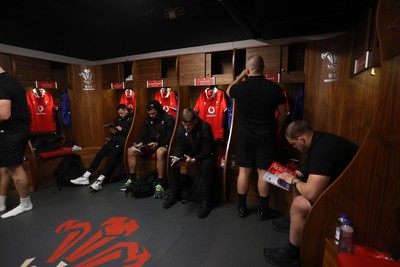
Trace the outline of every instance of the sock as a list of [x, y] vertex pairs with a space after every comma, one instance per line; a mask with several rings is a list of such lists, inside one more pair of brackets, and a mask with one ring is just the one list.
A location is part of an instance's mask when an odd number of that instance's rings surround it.
[[239, 194], [238, 192], [238, 208], [242, 208], [246, 207], [247, 195], [248, 194]]
[[155, 179], [155, 183], [158, 184], [162, 184], [163, 180], [163, 179], [158, 177], [156, 178]]
[[17, 207], [6, 213], [1, 216], [1, 218], [7, 218], [18, 215], [24, 212], [31, 210], [33, 207], [29, 196], [26, 198], [20, 198], [20, 203]]
[[88, 179], [90, 177], [91, 173], [91, 172], [86, 171], [82, 176], [84, 178]]
[[6, 208], [5, 202], [7, 197], [5, 196], [0, 195], [0, 212], [4, 211]]
[[269, 208], [269, 196], [265, 197], [260, 197], [260, 207], [262, 211], [267, 211]]
[[106, 177], [102, 174], [96, 179], [98, 180], [102, 182], [103, 182], [103, 181]]
[[300, 247], [298, 246], [293, 245], [289, 240], [288, 249], [288, 254], [290, 258], [295, 258], [299, 257], [300, 253]]
[[129, 175], [129, 179], [131, 179], [131, 181], [137, 180], [136, 179], [136, 173], [130, 173]]

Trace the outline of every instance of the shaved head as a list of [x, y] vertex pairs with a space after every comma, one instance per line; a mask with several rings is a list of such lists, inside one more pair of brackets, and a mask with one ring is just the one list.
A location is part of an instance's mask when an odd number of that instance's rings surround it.
[[255, 55], [250, 57], [247, 62], [246, 67], [249, 71], [250, 73], [257, 74], [262, 74], [264, 69], [264, 62], [262, 57], [260, 56]]

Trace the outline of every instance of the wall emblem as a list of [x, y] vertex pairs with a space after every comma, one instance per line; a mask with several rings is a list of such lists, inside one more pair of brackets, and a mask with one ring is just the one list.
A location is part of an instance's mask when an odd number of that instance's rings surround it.
[[92, 85], [93, 81], [94, 73], [92, 73], [90, 69], [86, 68], [80, 74], [79, 72], [79, 76], [81, 76], [85, 85], [83, 89], [84, 90], [94, 90], [93, 86]]
[[339, 79], [337, 76], [336, 69], [337, 71], [337, 56], [335, 53], [327, 51], [328, 52], [325, 52], [321, 53], [321, 57], [323, 60], [327, 59], [328, 60], [328, 64], [326, 65], [328, 69], [328, 78], [323, 80], [325, 81], [323, 82], [333, 82], [339, 80]]

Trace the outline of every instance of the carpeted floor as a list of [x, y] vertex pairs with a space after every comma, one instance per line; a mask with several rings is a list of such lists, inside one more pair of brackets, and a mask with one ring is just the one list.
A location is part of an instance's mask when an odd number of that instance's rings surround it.
[[[209, 267], [238, 266], [271, 266], [265, 261], [261, 252], [264, 247], [274, 247], [286, 245], [288, 241], [288, 235], [276, 232], [272, 229], [270, 221], [259, 222], [256, 218], [257, 204], [249, 204], [251, 214], [245, 218], [238, 218], [235, 203], [222, 203], [215, 207], [206, 219], [197, 218], [198, 203], [192, 202], [184, 204], [179, 202], [169, 210], [162, 209], [162, 200], [152, 198], [136, 199], [131, 196], [125, 199], [125, 194], [117, 189], [119, 184], [107, 184], [99, 193], [90, 193], [89, 186], [65, 187], [59, 192], [55, 185], [44, 188], [32, 194], [33, 210], [19, 216], [0, 220], [0, 266], [8, 267], [21, 266], [132, 266], [189, 267], [205, 266]], [[16, 206], [20, 200], [16, 197], [8, 197], [7, 202], [8, 210]]]

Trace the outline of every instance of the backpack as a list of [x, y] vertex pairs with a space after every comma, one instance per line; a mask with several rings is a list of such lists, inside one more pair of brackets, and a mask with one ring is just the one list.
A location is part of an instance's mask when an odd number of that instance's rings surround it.
[[77, 178], [81, 176], [85, 173], [86, 170], [83, 163], [81, 156], [77, 154], [67, 154], [69, 155], [65, 155], [56, 168], [53, 173], [53, 174], [56, 178], [57, 186], [59, 190], [61, 190], [61, 186], [70, 185], [71, 185], [70, 180]]
[[155, 191], [154, 184], [155, 179], [157, 176], [157, 171], [153, 171], [146, 174], [141, 178], [136, 180], [135, 183], [128, 186], [125, 191], [126, 197], [131, 191], [135, 197], [138, 198], [150, 197], [150, 196], [154, 195]]

